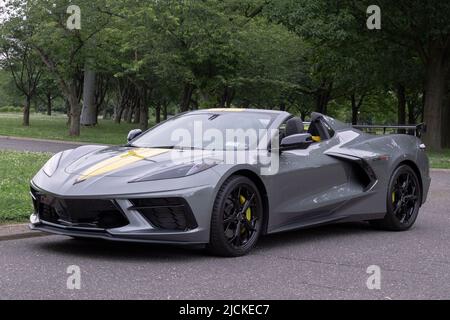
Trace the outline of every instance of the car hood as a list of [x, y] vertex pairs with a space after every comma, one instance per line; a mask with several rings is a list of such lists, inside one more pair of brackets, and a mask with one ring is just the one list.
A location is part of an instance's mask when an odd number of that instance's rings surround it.
[[163, 170], [183, 164], [202, 161], [203, 159], [214, 156], [212, 151], [196, 150], [185, 150], [154, 148], [139, 148], [122, 146], [120, 147], [109, 147], [95, 150], [82, 155], [75, 155], [72, 157], [69, 155], [62, 168], [67, 174], [78, 176], [78, 180], [82, 181], [92, 177], [99, 176], [124, 177], [135, 177], [141, 174], [146, 174]]

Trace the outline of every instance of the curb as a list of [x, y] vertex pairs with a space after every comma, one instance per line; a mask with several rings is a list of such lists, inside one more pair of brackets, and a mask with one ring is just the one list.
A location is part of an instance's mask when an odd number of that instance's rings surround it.
[[13, 140], [30, 141], [39, 142], [54, 143], [59, 144], [76, 145], [80, 145], [80, 146], [88, 144], [91, 145], [102, 145], [109, 146], [109, 144], [103, 144], [91, 142], [70, 141], [64, 140], [40, 139], [38, 138], [18, 137], [14, 136], [8, 136], [0, 135], [0, 139]]
[[430, 172], [443, 172], [450, 173], [450, 169], [444, 169], [436, 168], [432, 168], [431, 167]]
[[0, 225], [0, 242], [2, 241], [15, 240], [29, 238], [47, 236], [49, 235], [38, 231], [33, 231], [29, 229], [28, 224], [11, 224], [9, 225]]

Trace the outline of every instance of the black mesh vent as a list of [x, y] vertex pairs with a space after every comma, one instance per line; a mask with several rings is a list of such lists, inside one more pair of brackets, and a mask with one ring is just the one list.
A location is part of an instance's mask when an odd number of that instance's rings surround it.
[[127, 225], [128, 221], [120, 210], [116, 206], [113, 201], [109, 200], [85, 199], [63, 199], [31, 191], [35, 198], [34, 202], [40, 219], [44, 221], [69, 227], [78, 227], [108, 229], [120, 227]]
[[137, 210], [156, 228], [171, 230], [180, 230], [184, 231], [194, 229], [198, 226], [190, 208], [186, 201], [182, 198], [151, 198], [149, 199], [130, 199], [134, 206], [129, 209]]

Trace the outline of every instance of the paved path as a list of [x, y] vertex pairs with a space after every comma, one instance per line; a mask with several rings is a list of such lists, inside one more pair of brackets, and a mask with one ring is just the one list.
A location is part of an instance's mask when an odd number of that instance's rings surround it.
[[[264, 237], [253, 252], [246, 257], [228, 259], [207, 256], [201, 249], [88, 241], [78, 241], [58, 236], [41, 237], [18, 240], [0, 241], [0, 299], [23, 299], [27, 298], [46, 299], [72, 298], [77, 299], [175, 299], [179, 298], [192, 299], [390, 299], [450, 299], [450, 171], [432, 173], [433, 180], [429, 200], [422, 209], [415, 228], [407, 232], [387, 232], [373, 230], [365, 224], [346, 224], [292, 232]], [[81, 290], [70, 290], [66, 289], [67, 269], [71, 264], [81, 267]], [[381, 290], [368, 290], [366, 286], [368, 275], [366, 271], [369, 265], [378, 265], [381, 269]]]
[[59, 141], [46, 140], [21, 138], [0, 136], [0, 150], [13, 150], [20, 151], [43, 152], [56, 153], [61, 151], [78, 147], [83, 144], [88, 144], [86, 143], [82, 143]]

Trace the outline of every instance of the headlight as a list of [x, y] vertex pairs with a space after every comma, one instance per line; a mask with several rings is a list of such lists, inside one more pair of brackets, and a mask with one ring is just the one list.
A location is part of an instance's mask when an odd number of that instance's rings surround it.
[[43, 167], [42, 169], [45, 174], [50, 177], [52, 176], [58, 167], [60, 160], [62, 156], [63, 152], [61, 152], [55, 155], [49, 160], [47, 162]]
[[200, 162], [202, 163], [194, 163], [178, 165], [178, 166], [151, 173], [137, 179], [130, 181], [130, 183], [139, 182], [159, 180], [178, 178], [189, 176], [206, 170], [218, 164], [214, 162], [210, 163]]

